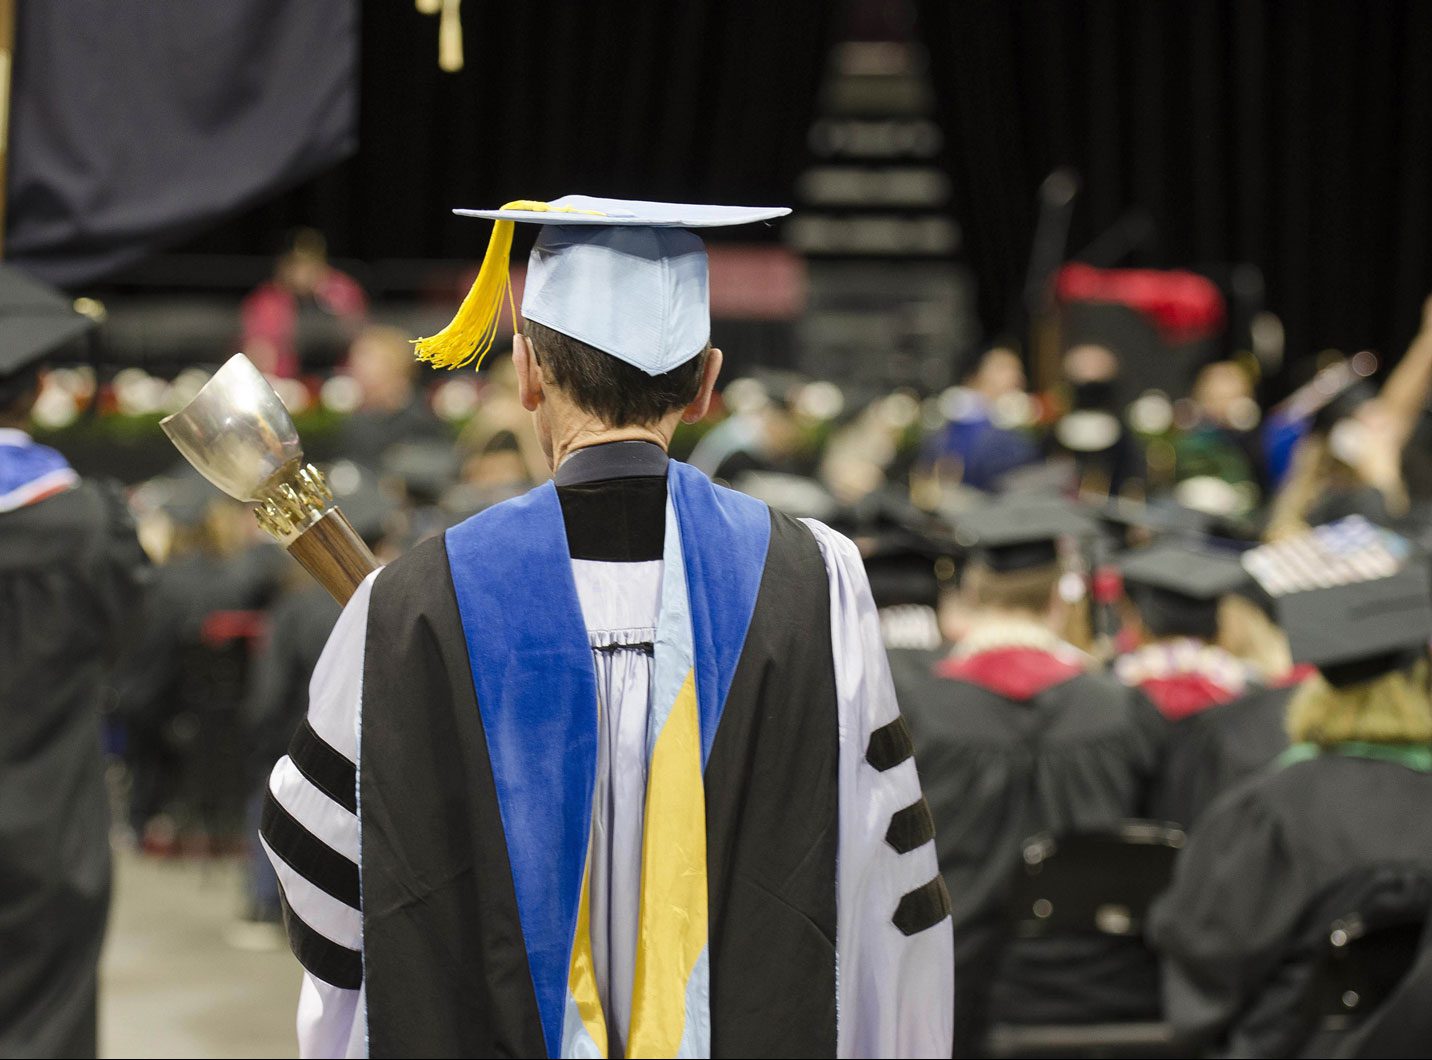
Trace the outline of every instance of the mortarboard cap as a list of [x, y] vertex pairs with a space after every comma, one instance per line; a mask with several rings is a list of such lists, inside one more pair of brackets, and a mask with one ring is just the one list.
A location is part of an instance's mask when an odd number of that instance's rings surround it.
[[1151, 503], [1124, 497], [1081, 496], [1113, 542], [1118, 546], [1129, 547], [1151, 540], [1173, 539], [1191, 541], [1214, 539], [1238, 543], [1255, 541], [1257, 537], [1256, 521], [1247, 518], [1217, 515], [1187, 507], [1170, 501]]
[[970, 509], [954, 517], [955, 540], [973, 560], [1000, 571], [1027, 569], [1054, 563], [1058, 559], [1058, 542], [1065, 537], [1088, 538], [1098, 530], [1094, 520], [1078, 506], [1060, 498], [1014, 496], [996, 499]]
[[459, 215], [494, 220], [494, 229], [479, 274], [452, 323], [438, 335], [417, 341], [417, 356], [439, 367], [454, 368], [482, 359], [492, 345], [504, 300], [510, 304], [509, 257], [515, 222], [534, 223], [543, 226], [530, 257], [522, 308], [523, 316], [592, 346], [651, 375], [665, 374], [700, 353], [710, 339], [708, 270], [705, 245], [691, 229], [746, 224], [785, 216], [789, 208], [692, 205], [567, 195], [550, 203], [520, 200], [494, 210], [454, 210]]
[[1426, 649], [1432, 630], [1432, 585], [1426, 559], [1412, 554], [1408, 541], [1356, 515], [1244, 553], [1243, 564], [1270, 596], [1296, 662], [1312, 663], [1325, 671]]
[[1251, 579], [1236, 555], [1203, 547], [1191, 542], [1167, 541], [1125, 554], [1118, 562], [1126, 593], [1138, 609], [1146, 625], [1155, 636], [1191, 636], [1212, 640], [1217, 634], [1218, 602], [1226, 595], [1244, 590]]
[[0, 382], [19, 376], [76, 340], [95, 325], [91, 319], [74, 311], [72, 300], [13, 266], [0, 266]]

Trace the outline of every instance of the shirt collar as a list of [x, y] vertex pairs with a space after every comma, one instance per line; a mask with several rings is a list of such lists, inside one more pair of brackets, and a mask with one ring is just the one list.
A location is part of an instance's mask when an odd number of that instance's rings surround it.
[[569, 455], [558, 468], [554, 476], [555, 486], [564, 487], [605, 480], [647, 476], [665, 476], [669, 460], [667, 453], [655, 443], [637, 440], [611, 442], [579, 449]]
[[13, 446], [28, 446], [33, 444], [33, 440], [27, 432], [16, 428], [0, 428], [0, 445]]

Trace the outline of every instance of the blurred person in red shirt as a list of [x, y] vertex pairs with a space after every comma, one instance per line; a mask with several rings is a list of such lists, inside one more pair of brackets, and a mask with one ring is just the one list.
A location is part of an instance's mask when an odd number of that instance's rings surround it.
[[367, 318], [367, 296], [357, 281], [328, 262], [325, 239], [316, 229], [297, 229], [277, 261], [273, 276], [249, 293], [241, 305], [242, 350], [265, 374], [294, 378], [313, 349], [327, 344], [334, 346], [338, 357]]

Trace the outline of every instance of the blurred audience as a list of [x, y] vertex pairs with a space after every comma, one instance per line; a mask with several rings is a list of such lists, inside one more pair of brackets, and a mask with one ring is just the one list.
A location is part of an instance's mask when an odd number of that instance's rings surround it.
[[1039, 446], [1026, 429], [1032, 420], [1032, 401], [1026, 390], [1026, 376], [1019, 355], [1010, 347], [998, 344], [985, 351], [962, 386], [950, 389], [942, 398], [941, 414], [948, 420], [943, 430], [930, 433], [922, 457], [923, 470], [944, 483], [963, 483], [979, 490], [997, 489], [1006, 475], [1040, 461]]
[[[1360, 380], [1354, 380], [1315, 415], [1308, 432], [1295, 449], [1288, 478], [1272, 504], [1269, 520], [1269, 535], [1277, 538], [1357, 512], [1379, 522], [1399, 521], [1411, 513], [1413, 498], [1408, 491], [1403, 469], [1407, 448], [1432, 392], [1432, 300], [1431, 296], [1424, 304], [1420, 331], [1379, 390]], [[1412, 458], [1425, 460], [1427, 455], [1419, 453]]]
[[[957, 1054], [981, 1055], [992, 1027], [1072, 1027], [1085, 1038], [1062, 1055], [1105, 1055], [1108, 1035], [1171, 1020], [1181, 1049], [1267, 1057], [1308, 1048], [1317, 953], [1335, 909], [1365, 910], [1391, 924], [1431, 893], [1418, 819], [1432, 729], [1425, 638], [1394, 657], [1324, 665], [1299, 653], [1276, 596], [1249, 580], [1243, 550], [1355, 513], [1406, 532], [1408, 553], [1432, 543], [1419, 431], [1432, 387], [1432, 298], [1416, 340], [1378, 388], [1364, 354], [1326, 372], [1266, 415], [1257, 403], [1257, 376], [1245, 361], [1204, 359], [1188, 368], [1186, 388], [1128, 393], [1127, 364], [1093, 332], [1042, 358], [1059, 374], [1034, 396], [1017, 346], [990, 345], [956, 386], [938, 394], [848, 392], [836, 382], [763, 371], [725, 386], [720, 412], [675, 436], [674, 455], [796, 517], [822, 519], [853, 537], [866, 563], [902, 709], [929, 808], [911, 807], [895, 844], [934, 839], [955, 913]], [[252, 870], [233, 945], [277, 948], [277, 887], [253, 837], [254, 793], [301, 723], [309, 677], [338, 609], [203, 480], [165, 474], [133, 489], [147, 547], [160, 566], [150, 598], [129, 604], [136, 638], [111, 681], [113, 745], [125, 767], [128, 828], [151, 854], [248, 852]], [[506, 359], [493, 358], [479, 375], [437, 379], [415, 362], [404, 331], [365, 324], [363, 292], [326, 263], [320, 243], [301, 235], [244, 309], [248, 353], [281, 376], [303, 367], [306, 337], [325, 334], [347, 352], [331, 402], [308, 378], [293, 393], [312, 396], [331, 485], [359, 531], [383, 559], [549, 477]], [[1076, 899], [1121, 913], [1075, 934], [1040, 933], [1012, 903], [1032, 845], [1101, 837], [1119, 849], [1131, 820], [1174, 852], [1172, 890], [1155, 907], [1124, 907], [1113, 861]], [[1150, 896], [1170, 882], [1147, 867]]]
[[253, 290], [241, 304], [241, 349], [266, 374], [293, 379], [314, 360], [324, 367], [333, 365], [367, 316], [367, 297], [357, 281], [328, 262], [326, 242], [319, 232], [307, 228], [295, 231], [276, 262], [272, 277]]
[[371, 326], [359, 333], [348, 352], [347, 372], [359, 387], [359, 406], [347, 417], [340, 433], [339, 450], [345, 458], [370, 467], [378, 467], [390, 449], [399, 444], [430, 442], [447, 448], [451, 439], [448, 430], [430, 408], [425, 390], [417, 385], [421, 373], [432, 371], [415, 359], [409, 336], [390, 326]]

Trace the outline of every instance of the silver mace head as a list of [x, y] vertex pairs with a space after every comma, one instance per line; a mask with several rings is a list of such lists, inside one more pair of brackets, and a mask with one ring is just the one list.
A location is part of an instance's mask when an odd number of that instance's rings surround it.
[[161, 420], [162, 429], [187, 460], [209, 481], [234, 499], [258, 503], [255, 516], [262, 527], [286, 545], [332, 507], [332, 496], [319, 471], [303, 462], [303, 448], [289, 412], [262, 374], [242, 353], [232, 356], [183, 409]]

